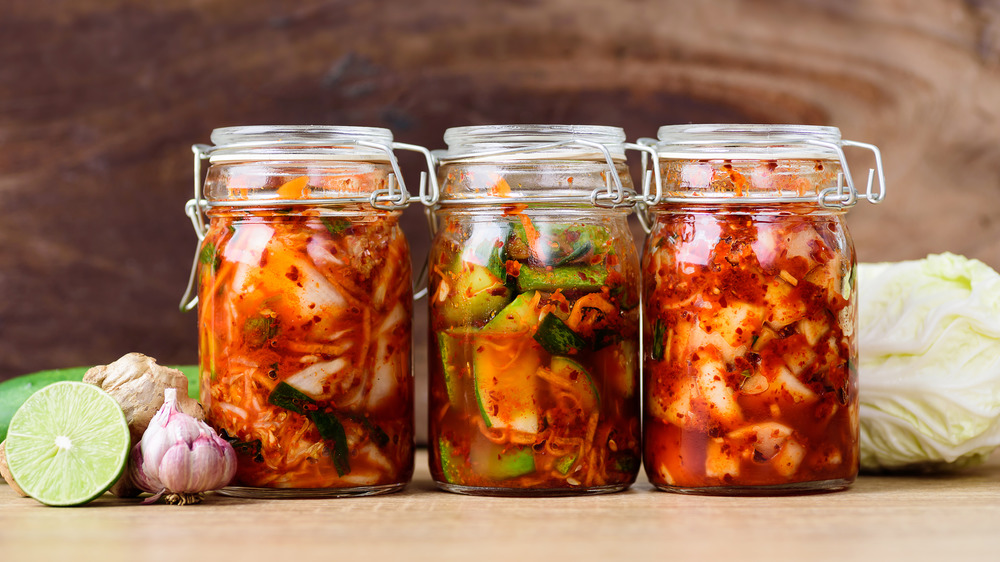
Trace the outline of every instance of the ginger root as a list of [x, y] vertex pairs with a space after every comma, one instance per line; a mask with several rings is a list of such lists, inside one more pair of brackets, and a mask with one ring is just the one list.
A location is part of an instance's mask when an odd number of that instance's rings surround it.
[[[199, 420], [205, 420], [204, 411], [199, 403], [188, 396], [188, 381], [183, 373], [175, 369], [158, 365], [155, 359], [139, 353], [129, 353], [109, 365], [97, 366], [88, 370], [82, 380], [100, 387], [111, 395], [121, 406], [128, 424], [133, 448], [140, 440], [152, 418], [162, 405], [166, 388], [177, 388], [177, 405], [181, 411]], [[137, 497], [141, 492], [130, 480], [127, 471], [110, 490], [117, 497]]]
[[0, 475], [7, 484], [18, 494], [23, 497], [27, 497], [27, 494], [17, 485], [12, 476], [6, 461], [5, 442], [0, 442]]

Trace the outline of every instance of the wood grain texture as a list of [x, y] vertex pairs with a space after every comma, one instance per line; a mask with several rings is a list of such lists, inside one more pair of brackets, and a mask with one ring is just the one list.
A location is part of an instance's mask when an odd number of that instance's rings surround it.
[[627, 492], [601, 496], [557, 498], [491, 498], [459, 496], [435, 490], [426, 467], [426, 451], [420, 451], [415, 479], [403, 493], [365, 498], [310, 500], [247, 500], [212, 496], [198, 506], [138, 505], [138, 500], [119, 500], [107, 495], [84, 508], [48, 508], [29, 498], [18, 498], [0, 481], [0, 542], [6, 560], [146, 561], [272, 559], [398, 561], [623, 560], [787, 561], [840, 562], [844, 560], [930, 562], [994, 562], [1000, 549], [996, 523], [1000, 515], [1000, 464], [994, 463], [959, 474], [933, 477], [864, 477], [846, 492], [782, 497], [713, 497], [685, 496], [655, 491], [643, 478]]
[[[658, 125], [688, 122], [792, 122], [840, 126], [847, 138], [875, 143], [883, 149], [890, 195], [881, 207], [859, 205], [849, 219], [862, 260], [897, 260], [949, 249], [1000, 264], [1000, 0], [684, 1], [520, 0], [515, 2], [413, 1], [403, 3], [302, 0], [294, 3], [254, 3], [226, 0], [164, 2], [87, 0], [40, 2], [7, 0], [0, 18], [0, 321], [0, 378], [42, 368], [108, 362], [129, 351], [144, 351], [167, 363], [192, 363], [196, 358], [195, 317], [177, 312], [196, 240], [182, 209], [191, 192], [190, 144], [207, 141], [212, 127], [241, 124], [331, 124], [388, 126], [404, 141], [439, 147], [446, 126], [506, 122], [559, 122], [621, 125], [630, 138], [655, 135]], [[427, 236], [419, 208], [405, 214], [416, 260], [423, 256]], [[420, 159], [405, 158], [413, 184]], [[856, 170], [869, 165], [859, 153]]]

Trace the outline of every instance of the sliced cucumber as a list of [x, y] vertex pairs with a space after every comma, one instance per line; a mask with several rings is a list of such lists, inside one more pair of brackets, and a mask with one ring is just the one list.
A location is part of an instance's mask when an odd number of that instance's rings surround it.
[[598, 389], [590, 373], [579, 363], [566, 357], [556, 356], [551, 359], [550, 368], [554, 376], [565, 383], [566, 388], [571, 388], [580, 401], [582, 408], [587, 415], [599, 409], [601, 400]]
[[483, 327], [483, 331], [504, 332], [517, 332], [527, 327], [538, 326], [540, 312], [535, 302], [536, 292], [528, 292], [519, 295], [495, 316]]
[[624, 339], [614, 345], [603, 347], [594, 353], [592, 361], [596, 376], [617, 393], [626, 398], [630, 398], [635, 395], [638, 382], [638, 346], [636, 341]]
[[638, 383], [638, 366], [641, 360], [639, 356], [638, 343], [636, 340], [622, 340], [618, 346], [621, 354], [620, 358], [622, 362], [621, 368], [616, 379], [620, 391], [624, 397], [630, 398], [635, 394]]
[[562, 456], [555, 461], [554, 467], [560, 474], [565, 475], [569, 473], [569, 472], [575, 464], [579, 454], [573, 453]]
[[439, 438], [439, 450], [441, 467], [445, 480], [450, 483], [462, 483], [461, 467], [464, 465], [463, 458], [454, 454], [454, 445], [444, 437]]
[[517, 222], [512, 224], [510, 244], [514, 248], [530, 248], [536, 259], [542, 263], [557, 266], [573, 262], [595, 252], [600, 252], [610, 239], [609, 231], [604, 227], [597, 225], [552, 224], [536, 221], [532, 223], [539, 232], [539, 239], [533, 247], [529, 242], [523, 224]]
[[476, 351], [473, 363], [473, 380], [478, 406], [488, 427], [514, 430], [533, 434], [539, 431], [539, 415], [537, 407], [537, 380], [536, 373], [541, 362], [537, 347], [531, 341], [519, 335], [489, 333], [484, 331], [476, 338]]
[[608, 275], [607, 268], [602, 265], [593, 265], [589, 266], [563, 266], [550, 270], [525, 266], [521, 267], [518, 277], [518, 286], [521, 291], [531, 291], [535, 290], [552, 291], [559, 289], [567, 290], [572, 289], [594, 291], [600, 289], [606, 282]]
[[545, 314], [533, 338], [547, 351], [553, 355], [566, 355], [576, 353], [583, 349], [588, 344], [585, 340], [573, 331], [559, 318], [554, 314]]
[[631, 454], [624, 454], [617, 457], [614, 462], [614, 466], [617, 471], [634, 474], [637, 472], [640, 466], [640, 459], [638, 456]]
[[511, 291], [485, 266], [467, 262], [462, 266], [448, 295], [438, 308], [438, 312], [449, 325], [471, 325], [489, 320], [511, 300]]
[[470, 449], [470, 463], [473, 469], [480, 475], [493, 480], [504, 480], [518, 477], [535, 472], [536, 469], [533, 450], [527, 446], [518, 446], [506, 447], [496, 444], [485, 439], [476, 439]]
[[471, 370], [470, 349], [474, 335], [478, 330], [460, 327], [439, 331], [437, 335], [440, 357], [443, 367], [442, 372], [449, 401], [454, 406], [461, 406], [463, 401], [463, 379], [471, 377], [470, 368]]

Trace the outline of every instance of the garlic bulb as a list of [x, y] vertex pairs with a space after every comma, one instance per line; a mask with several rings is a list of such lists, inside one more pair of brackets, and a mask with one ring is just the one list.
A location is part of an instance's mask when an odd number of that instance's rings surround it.
[[177, 405], [177, 391], [173, 388], [166, 388], [164, 404], [151, 420], [139, 443], [133, 448], [129, 468], [131, 478], [140, 489], [155, 494], [148, 502], [154, 502], [163, 494], [168, 503], [188, 504], [200, 502], [203, 492], [214, 490], [227, 485], [236, 473], [236, 455], [231, 445], [223, 439], [208, 425], [180, 411]]

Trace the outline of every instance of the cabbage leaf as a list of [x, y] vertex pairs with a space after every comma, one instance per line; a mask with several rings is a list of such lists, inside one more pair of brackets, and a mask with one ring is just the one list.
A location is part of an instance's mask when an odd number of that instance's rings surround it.
[[859, 357], [861, 468], [866, 471], [932, 471], [963, 467], [983, 462], [1000, 443], [1000, 275], [982, 262], [947, 253], [916, 260], [892, 263], [858, 264]]

